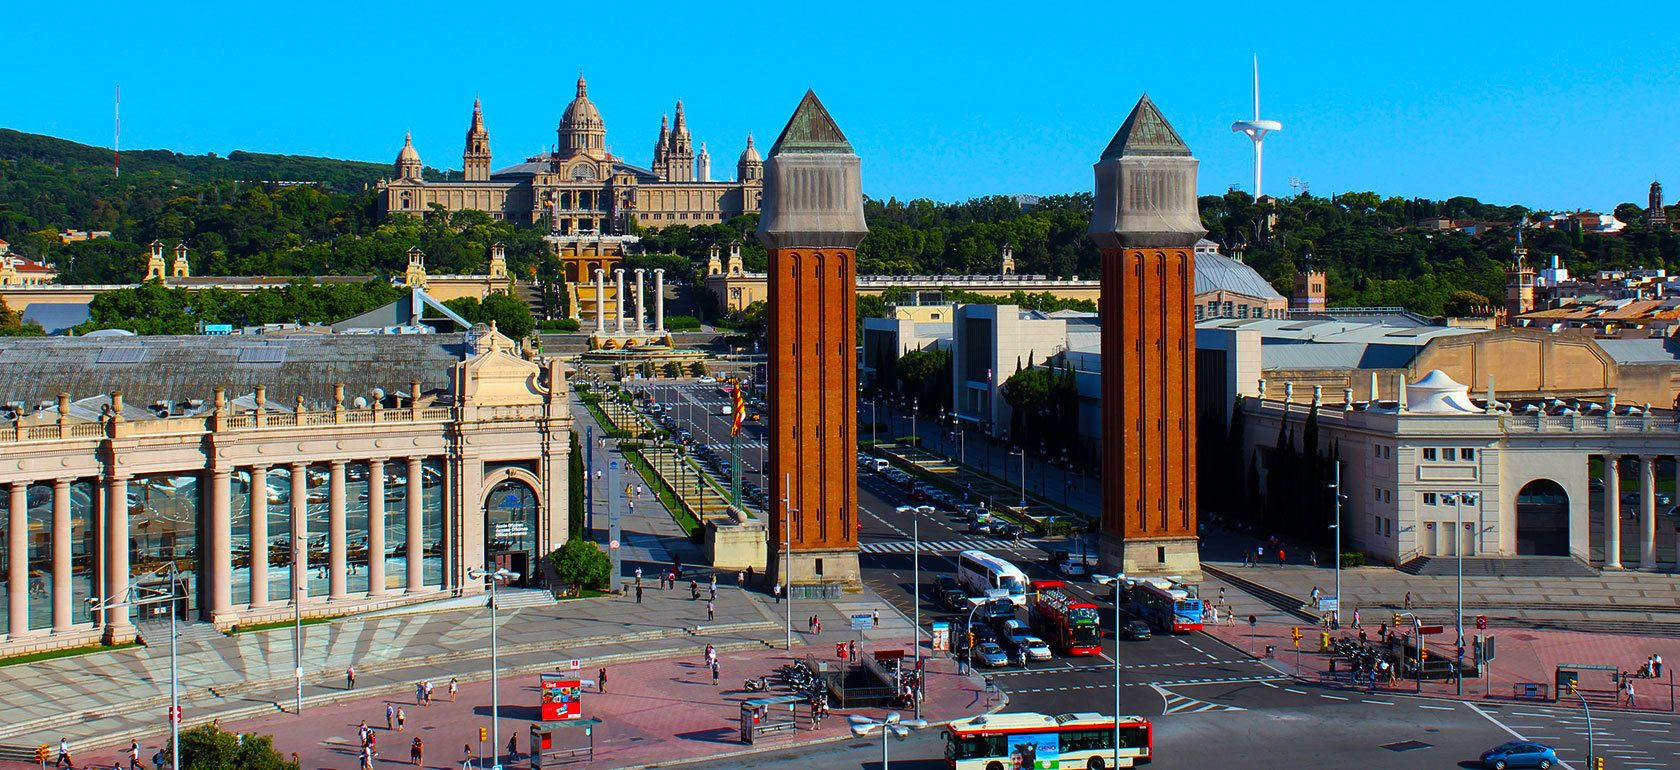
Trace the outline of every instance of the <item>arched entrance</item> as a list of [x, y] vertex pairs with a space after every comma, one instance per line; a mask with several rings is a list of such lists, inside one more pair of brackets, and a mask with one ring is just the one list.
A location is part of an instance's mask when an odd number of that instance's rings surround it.
[[1516, 500], [1516, 549], [1518, 555], [1567, 556], [1569, 552], [1569, 496], [1560, 484], [1548, 479], [1538, 479], [1528, 483], [1520, 490]]
[[526, 584], [531, 578], [531, 572], [535, 564], [534, 544], [538, 520], [538, 505], [536, 493], [526, 482], [516, 479], [504, 479], [492, 488], [485, 501], [485, 550], [487, 562], [494, 568], [504, 568], [521, 574], [518, 584]]

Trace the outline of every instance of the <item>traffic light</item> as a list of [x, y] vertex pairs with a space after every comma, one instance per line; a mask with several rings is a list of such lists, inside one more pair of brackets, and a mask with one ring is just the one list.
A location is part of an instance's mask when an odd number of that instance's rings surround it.
[[1573, 695], [1577, 693], [1577, 682], [1571, 679], [1568, 683], [1569, 692]]
[[35, 760], [36, 762], [44, 765], [50, 758], [50, 747], [47, 745], [40, 745], [35, 752]]
[[1594, 770], [1604, 770], [1605, 764], [1604, 757], [1600, 756], [1594, 758], [1594, 762], [1593, 766]]
[[1291, 632], [1292, 640], [1298, 644], [1302, 637], [1302, 633], [1299, 627], [1292, 627]]
[[481, 726], [479, 729], [479, 739], [481, 742], [488, 739], [488, 727]]
[[1429, 654], [1427, 647], [1420, 647], [1420, 661], [1427, 661]]
[[1401, 625], [1401, 617], [1400, 613], [1393, 613], [1391, 626], [1397, 627]]

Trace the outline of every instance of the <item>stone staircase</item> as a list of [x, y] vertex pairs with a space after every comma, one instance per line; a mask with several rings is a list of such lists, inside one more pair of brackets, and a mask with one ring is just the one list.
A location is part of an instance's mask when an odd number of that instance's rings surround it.
[[[1598, 577], [1599, 571], [1572, 557], [1554, 557], [1524, 556], [1515, 558], [1487, 557], [1467, 557], [1463, 559], [1463, 574], [1467, 577]], [[1407, 574], [1423, 576], [1453, 576], [1457, 574], [1458, 560], [1454, 557], [1417, 557], [1400, 566], [1399, 571]]]

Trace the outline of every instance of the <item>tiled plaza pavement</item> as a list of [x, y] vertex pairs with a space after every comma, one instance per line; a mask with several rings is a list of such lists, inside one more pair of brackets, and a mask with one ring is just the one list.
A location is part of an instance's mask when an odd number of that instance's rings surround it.
[[[1624, 671], [1636, 671], [1652, 653], [1662, 656], [1664, 663], [1662, 679], [1634, 679], [1635, 710], [1673, 711], [1679, 698], [1673, 661], [1680, 660], [1680, 639], [1561, 631], [1493, 627], [1479, 633], [1497, 636], [1497, 655], [1486, 678], [1464, 679], [1464, 699], [1512, 699], [1515, 684], [1540, 682], [1550, 694], [1556, 669], [1560, 665], [1608, 665]], [[1309, 625], [1290, 626], [1272, 620], [1248, 627], [1239, 604], [1237, 624], [1208, 627], [1210, 633], [1243, 653], [1264, 655], [1265, 646], [1272, 645], [1276, 653], [1272, 665], [1315, 682], [1329, 668], [1328, 656], [1318, 653], [1321, 628]], [[1599, 705], [1627, 708], [1625, 703], [1611, 704], [1610, 671], [1580, 671], [1580, 684]], [[1430, 636], [1430, 654], [1453, 654], [1454, 630], [1449, 622], [1443, 634]], [[1448, 680], [1423, 682], [1422, 693], [1442, 697], [1456, 697], [1457, 685]], [[1405, 693], [1419, 690], [1414, 680], [1404, 680], [1384, 689]], [[1366, 632], [1373, 640], [1384, 618], [1363, 618]], [[1291, 640], [1291, 628], [1300, 628], [1303, 635], [1299, 658]], [[1332, 637], [1357, 636], [1358, 630], [1346, 628], [1331, 632]], [[1477, 634], [1472, 625], [1466, 625], [1466, 636]]]
[[[704, 641], [696, 639], [680, 647], [660, 650], [678, 657], [608, 665], [608, 691], [585, 695], [584, 715], [604, 720], [596, 735], [596, 767], [632, 767], [671, 762], [720, 759], [739, 752], [848, 738], [843, 711], [837, 710], [820, 728], [765, 738], [751, 748], [739, 743], [738, 718], [740, 701], [764, 695], [740, 689], [745, 678], [769, 673], [790, 659], [787, 651], [759, 648], [720, 653], [721, 683], [714, 687], [703, 661]], [[436, 701], [431, 706], [418, 706], [409, 682], [393, 683], [402, 689], [318, 706], [306, 705], [304, 715], [274, 714], [222, 723], [225, 729], [276, 735], [276, 747], [286, 753], [296, 752], [308, 770], [357, 768], [356, 729], [362, 719], [375, 728], [381, 757], [376, 766], [408, 763], [409, 741], [419, 735], [425, 745], [425, 768], [459, 768], [465, 745], [478, 752], [478, 727], [490, 725], [489, 683], [481, 681], [464, 683], [455, 703], [447, 702], [443, 687], [447, 677], [437, 677]], [[929, 698], [923, 713], [929, 720], [947, 720], [981, 712], [1002, 703], [988, 699], [976, 678], [956, 675], [948, 660], [929, 658]], [[526, 750], [528, 725], [538, 714], [537, 676], [532, 673], [501, 678], [501, 734], [504, 764], [507, 739], [517, 734], [520, 752]], [[119, 744], [81, 754], [77, 761], [109, 764], [117, 761], [130, 733], [141, 741], [149, 758], [165, 737], [159, 721], [148, 730], [112, 735]], [[850, 634], [828, 631], [812, 646], [796, 647], [795, 656], [820, 656], [833, 653], [833, 642]], [[407, 721], [403, 733], [385, 729], [385, 703], [401, 705]], [[840, 614], [832, 608], [822, 613], [825, 625], [841, 626]], [[907, 646], [884, 639], [867, 643], [866, 650]], [[595, 678], [599, 666], [586, 659], [583, 677]], [[361, 691], [382, 687], [383, 681], [358, 683]], [[883, 709], [857, 711], [879, 717]]]

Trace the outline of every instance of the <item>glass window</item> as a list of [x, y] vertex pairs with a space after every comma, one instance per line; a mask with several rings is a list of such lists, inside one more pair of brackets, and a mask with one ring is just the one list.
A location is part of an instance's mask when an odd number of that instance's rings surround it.
[[1374, 533], [1380, 535], [1382, 531], [1382, 521], [1381, 517], [1375, 516], [1373, 517]]
[[426, 586], [442, 587], [443, 583], [444, 494], [444, 463], [437, 459], [427, 459], [422, 465], [422, 501], [423, 579]]
[[[180, 584], [176, 587], [183, 597], [178, 608], [179, 613], [189, 612], [197, 607], [196, 580], [198, 557], [198, 537], [202, 498], [199, 478], [194, 475], [156, 475], [136, 477], [128, 484], [128, 495], [131, 575], [161, 590], [170, 589], [162, 577], [169, 563], [174, 563], [180, 575]], [[136, 615], [161, 616], [168, 611], [163, 605], [135, 608]]]
[[[537, 513], [537, 499], [531, 488], [523, 482], [509, 479], [500, 482], [492, 490], [485, 505], [486, 525], [486, 555], [492, 559], [497, 556], [518, 553], [530, 554], [533, 550]], [[530, 570], [530, 563], [508, 568]]]
[[1432, 461], [1437, 459], [1435, 448], [1424, 448], [1422, 451], [1424, 461]]
[[26, 525], [27, 529], [26, 551], [28, 588], [28, 624], [30, 629], [46, 629], [52, 626], [52, 538], [53, 488], [51, 484], [31, 484], [27, 489]]
[[1381, 499], [1381, 488], [1374, 488], [1374, 500], [1380, 503]]
[[270, 601], [291, 602], [293, 551], [292, 532], [291, 471], [289, 467], [270, 468], [267, 475], [266, 489], [261, 492], [267, 496], [268, 579], [268, 597]]
[[367, 593], [369, 586], [369, 491], [368, 464], [357, 462], [345, 464], [345, 503], [347, 558], [346, 590], [350, 593]]
[[386, 556], [385, 570], [388, 589], [400, 589], [407, 585], [408, 565], [406, 545], [407, 535], [407, 464], [405, 459], [397, 458], [385, 463], [385, 518], [386, 536], [385, 540]]
[[1460, 455], [1460, 459], [1467, 461], [1471, 461], [1475, 460], [1476, 449], [1472, 448], [1461, 448], [1459, 451]]
[[1422, 494], [1422, 501], [1424, 505], [1433, 506], [1437, 504], [1437, 494], [1432, 492]]
[[1443, 456], [1442, 459], [1448, 461], [1456, 460], [1454, 448], [1448, 447], [1443, 447], [1440, 451]]
[[309, 573], [306, 585], [309, 596], [329, 596], [331, 590], [329, 570], [330, 548], [330, 467], [324, 464], [308, 466], [306, 477], [306, 542]]
[[[10, 504], [9, 487], [0, 486], [0, 510], [6, 514], [0, 517], [0, 598], [9, 599], [10, 586], [8, 578], [9, 574], [9, 556], [10, 518], [9, 514]], [[9, 629], [9, 600], [0, 600], [0, 630]]]
[[252, 478], [249, 471], [241, 468], [233, 471], [230, 476], [229, 495], [231, 559], [232, 565], [230, 580], [232, 602], [236, 604], [249, 602], [251, 586], [251, 490]]

